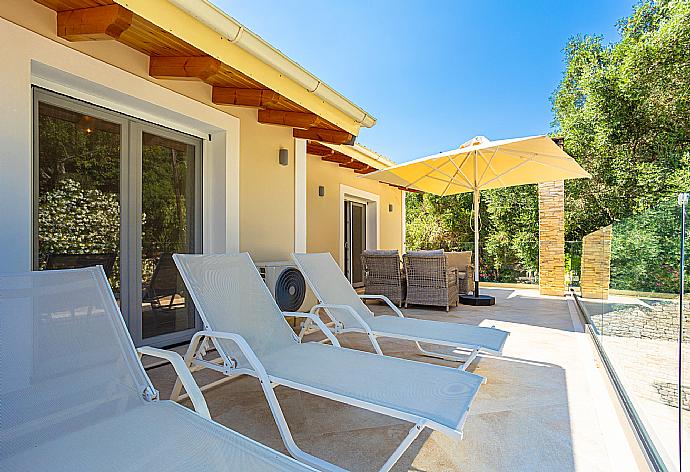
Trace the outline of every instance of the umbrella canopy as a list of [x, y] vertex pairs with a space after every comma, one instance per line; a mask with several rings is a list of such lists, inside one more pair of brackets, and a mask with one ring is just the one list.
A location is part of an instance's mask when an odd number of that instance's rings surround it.
[[560, 148], [549, 136], [538, 136], [492, 141], [483, 136], [478, 136], [466, 142], [456, 149], [401, 164], [368, 174], [364, 177], [403, 187], [440, 195], [452, 195], [464, 192], [576, 178], [587, 178], [592, 177], [577, 162]]
[[364, 175], [363, 177], [406, 188], [430, 193], [441, 196], [469, 192], [474, 192], [475, 270], [475, 296], [479, 297], [479, 264], [478, 255], [479, 225], [479, 198], [480, 190], [577, 178], [588, 178], [592, 177], [582, 167], [548, 136], [536, 136], [492, 141], [483, 136], [478, 136], [466, 142], [456, 149], [433, 155]]

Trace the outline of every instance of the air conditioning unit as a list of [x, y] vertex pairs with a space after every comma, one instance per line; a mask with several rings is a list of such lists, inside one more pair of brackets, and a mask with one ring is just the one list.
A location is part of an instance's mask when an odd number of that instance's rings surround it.
[[277, 262], [268, 262], [256, 263], [257, 268], [281, 310], [282, 311], [298, 311], [304, 302], [306, 294], [306, 283], [304, 277], [291, 261], [279, 261]]

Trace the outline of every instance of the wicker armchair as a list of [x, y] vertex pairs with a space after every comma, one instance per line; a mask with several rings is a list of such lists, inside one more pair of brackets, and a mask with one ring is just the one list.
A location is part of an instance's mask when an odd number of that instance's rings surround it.
[[458, 292], [461, 294], [467, 294], [474, 289], [473, 284], [473, 276], [472, 251], [465, 251], [461, 252], [445, 252], [448, 266], [457, 269], [458, 285]]
[[406, 308], [409, 304], [429, 305], [445, 307], [448, 312], [450, 305], [458, 305], [458, 298], [457, 269], [448, 266], [445, 254], [441, 249], [437, 251], [419, 251], [409, 252], [403, 256], [407, 285], [407, 293], [405, 303]]
[[384, 295], [400, 307], [405, 299], [406, 284], [404, 274], [402, 270], [399, 255], [397, 250], [365, 250], [361, 256], [365, 294], [378, 295]]

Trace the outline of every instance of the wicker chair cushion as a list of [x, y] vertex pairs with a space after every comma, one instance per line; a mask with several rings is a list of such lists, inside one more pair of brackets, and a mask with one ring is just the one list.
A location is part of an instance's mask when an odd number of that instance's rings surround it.
[[441, 249], [437, 250], [425, 250], [411, 251], [407, 252], [407, 255], [411, 257], [436, 257], [444, 255], [444, 251]]
[[398, 254], [398, 250], [366, 250], [362, 252], [363, 257], [364, 256], [397, 256]]

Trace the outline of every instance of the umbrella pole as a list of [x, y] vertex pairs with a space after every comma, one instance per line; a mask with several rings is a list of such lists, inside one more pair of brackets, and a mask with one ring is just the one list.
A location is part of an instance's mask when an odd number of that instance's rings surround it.
[[479, 234], [480, 230], [479, 225], [479, 213], [480, 193], [479, 189], [475, 188], [473, 199], [473, 210], [474, 224], [474, 296], [479, 298]]
[[480, 232], [479, 223], [479, 215], [480, 193], [480, 189], [476, 189], [475, 188], [473, 198], [474, 236], [474, 287], [473, 294], [463, 294], [459, 296], [459, 302], [465, 305], [482, 306], [489, 306], [495, 304], [495, 297], [488, 295], [480, 295], [479, 266], [480, 259], [479, 256], [479, 236]]

